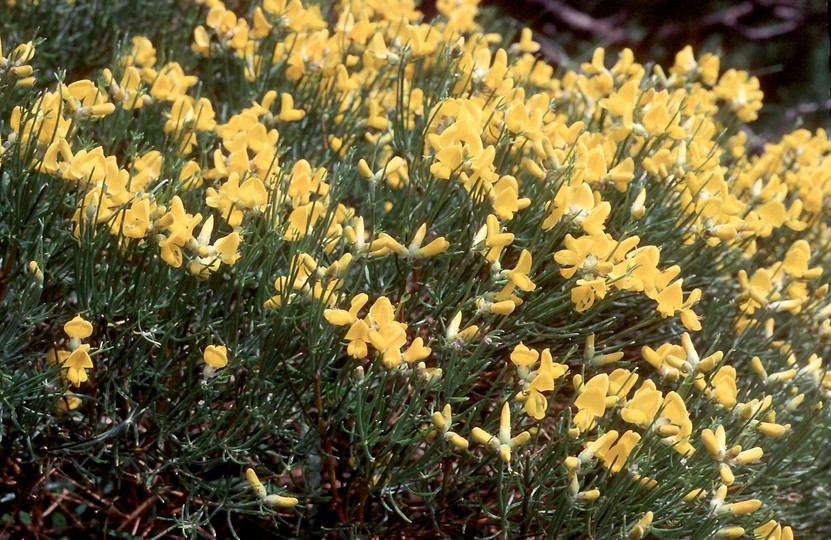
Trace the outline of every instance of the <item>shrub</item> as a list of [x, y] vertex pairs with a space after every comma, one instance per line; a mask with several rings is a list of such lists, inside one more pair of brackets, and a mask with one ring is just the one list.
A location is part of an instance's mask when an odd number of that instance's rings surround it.
[[[426, 24], [410, 2], [348, 2], [305, 6], [297, 0], [267, 0], [252, 6], [150, 4], [135, 24], [159, 35], [128, 35], [110, 63], [60, 71], [72, 54], [47, 27], [42, 42], [4, 43], [0, 61], [0, 336], [6, 532], [223, 537], [263, 530], [270, 535], [550, 537], [789, 538], [802, 527], [809, 537], [826, 530], [825, 501], [812, 495], [827, 483], [829, 416], [823, 405], [831, 386], [823, 365], [831, 332], [827, 193], [831, 188], [830, 145], [825, 132], [796, 131], [752, 155], [743, 125], [754, 120], [763, 101], [757, 80], [738, 70], [719, 71], [719, 57], [683, 49], [669, 69], [643, 67], [626, 50], [612, 64], [598, 48], [590, 62], [555, 76], [528, 30], [512, 41], [479, 26], [476, 0], [439, 1], [437, 19]], [[5, 24], [20, 34], [35, 10], [58, 10], [62, 1], [10, 9]], [[39, 65], [40, 47], [56, 52], [54, 65]], [[90, 25], [88, 39], [107, 41]]]

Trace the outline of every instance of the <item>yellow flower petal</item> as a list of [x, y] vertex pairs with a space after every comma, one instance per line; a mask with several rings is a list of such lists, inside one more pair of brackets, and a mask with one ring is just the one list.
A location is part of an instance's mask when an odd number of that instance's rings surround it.
[[92, 335], [93, 329], [92, 324], [84, 319], [79, 315], [78, 315], [64, 325], [64, 332], [71, 338], [84, 339]]
[[203, 356], [204, 361], [211, 367], [219, 369], [224, 367], [228, 364], [227, 355], [227, 348], [224, 346], [219, 346], [209, 345], [204, 349]]

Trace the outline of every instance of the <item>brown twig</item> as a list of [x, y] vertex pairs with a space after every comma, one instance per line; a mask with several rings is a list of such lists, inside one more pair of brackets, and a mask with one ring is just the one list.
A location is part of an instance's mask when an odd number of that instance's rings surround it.
[[148, 506], [155, 501], [155, 497], [151, 497], [147, 499], [140, 505], [129, 515], [127, 517], [117, 529], [118, 533], [122, 531], [134, 520], [136, 521], [131, 534], [135, 535], [138, 528], [140, 522], [137, 518], [141, 515]]
[[315, 404], [317, 409], [319, 432], [321, 436], [323, 449], [326, 455], [325, 458], [327, 462], [328, 472], [330, 479], [332, 498], [332, 505], [334, 506], [340, 520], [344, 523], [347, 519], [345, 510], [340, 503], [335, 463], [334, 450], [332, 443], [327, 435], [328, 429], [325, 417], [324, 412], [320, 382], [320, 374], [316, 373], [314, 377]]

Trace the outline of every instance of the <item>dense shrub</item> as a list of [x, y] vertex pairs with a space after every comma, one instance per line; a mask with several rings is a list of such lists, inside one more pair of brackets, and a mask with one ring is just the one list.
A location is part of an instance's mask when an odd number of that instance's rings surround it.
[[[43, 27], [35, 43], [25, 41], [39, 14], [73, 13], [64, 2], [42, 0], [38, 5], [21, 4], [4, 14], [0, 71], [0, 337], [4, 531], [11, 534], [222, 537], [272, 535], [618, 538], [786, 538], [827, 533], [827, 503], [829, 413], [823, 405], [831, 387], [824, 365], [830, 334], [828, 195], [831, 190], [831, 145], [825, 132], [796, 131], [752, 155], [743, 125], [755, 119], [763, 102], [757, 79], [740, 70], [721, 70], [718, 56], [682, 49], [667, 69], [643, 67], [628, 50], [609, 60], [600, 48], [578, 69], [557, 74], [540, 58], [530, 30], [512, 38], [479, 27], [476, 0], [439, 1], [437, 19], [426, 23], [411, 2], [362, 1], [315, 5], [293, 0], [269, 0], [251, 5], [144, 3], [142, 10], [118, 17], [119, 4], [96, 4], [89, 21], [113, 21], [113, 29]], [[101, 46], [82, 62], [71, 52], [75, 42]]]

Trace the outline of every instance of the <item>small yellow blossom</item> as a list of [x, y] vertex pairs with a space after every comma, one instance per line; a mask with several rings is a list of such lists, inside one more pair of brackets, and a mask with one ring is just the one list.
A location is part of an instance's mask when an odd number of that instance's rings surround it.
[[295, 122], [301, 120], [305, 117], [306, 113], [303, 109], [294, 109], [294, 100], [292, 95], [288, 93], [281, 93], [281, 105], [280, 112], [277, 119], [282, 122]]
[[93, 331], [93, 327], [92, 324], [84, 319], [79, 314], [76, 317], [69, 321], [64, 326], [64, 331], [70, 338], [85, 339], [91, 336]]
[[214, 345], [208, 345], [203, 352], [203, 360], [210, 368], [219, 369], [226, 367], [228, 363], [227, 352], [226, 346], [222, 345], [218, 346]]
[[93, 363], [89, 355], [90, 344], [82, 344], [77, 348], [64, 360], [62, 365], [65, 371], [65, 376], [73, 385], [78, 386], [89, 379], [86, 370], [94, 367]]
[[573, 422], [580, 432], [585, 432], [590, 430], [594, 427], [597, 418], [602, 417], [605, 413], [607, 406], [607, 393], [609, 386], [609, 377], [605, 374], [599, 374], [594, 377], [584, 384], [580, 385], [577, 398], [575, 399], [574, 404], [578, 411], [573, 418]]
[[446, 339], [451, 342], [457, 340], [468, 341], [476, 335], [479, 329], [477, 325], [472, 325], [460, 330], [460, 326], [462, 317], [462, 313], [460, 310], [451, 320], [446, 329], [445, 334]]
[[468, 448], [469, 442], [455, 432], [450, 430], [452, 423], [452, 415], [451, 406], [448, 404], [444, 406], [441, 412], [435, 412], [432, 416], [432, 421], [433, 425], [438, 431], [444, 439], [451, 443], [455, 447], [459, 449], [464, 450]]
[[300, 501], [296, 498], [274, 494], [268, 495], [265, 487], [260, 480], [253, 469], [249, 468], [245, 471], [246, 479], [257, 497], [269, 506], [279, 508], [294, 508]]
[[652, 523], [654, 515], [652, 511], [647, 511], [644, 515], [629, 531], [629, 540], [638, 540], [645, 535]]
[[419, 258], [430, 257], [445, 252], [449, 247], [449, 243], [443, 236], [436, 238], [422, 248], [422, 244], [425, 238], [427, 230], [426, 224], [422, 224], [416, 232], [414, 237], [410, 244], [406, 249], [406, 252], [409, 257]]
[[520, 433], [516, 437], [511, 437], [511, 417], [509, 404], [505, 403], [503, 406], [500, 419], [500, 427], [498, 432], [498, 436], [493, 436], [478, 427], [474, 427], [471, 433], [474, 440], [480, 444], [492, 447], [498, 454], [500, 458], [505, 464], [511, 462], [512, 451], [530, 441], [531, 435], [527, 430]]
[[574, 498], [580, 502], [591, 502], [596, 500], [600, 497], [601, 493], [599, 489], [595, 488], [593, 489], [577, 493]]

